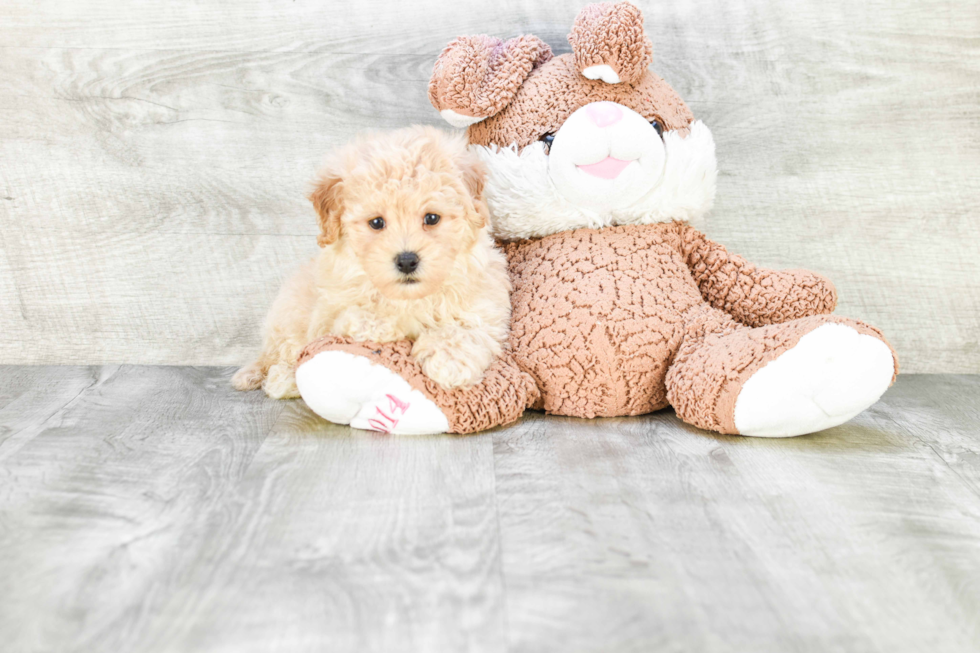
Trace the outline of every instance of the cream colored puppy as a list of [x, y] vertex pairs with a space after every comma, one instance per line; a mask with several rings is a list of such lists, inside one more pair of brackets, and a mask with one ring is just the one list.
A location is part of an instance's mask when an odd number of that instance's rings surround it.
[[304, 345], [323, 335], [332, 334], [381, 343], [405, 339], [414, 340], [412, 354], [427, 375], [445, 388], [467, 386], [479, 381], [508, 338], [510, 313], [510, 284], [504, 255], [496, 249], [487, 229], [487, 209], [483, 200], [484, 170], [476, 156], [468, 151], [465, 139], [428, 127], [414, 127], [394, 132], [365, 136], [340, 150], [327, 162], [310, 197], [319, 216], [319, 255], [286, 282], [272, 306], [265, 325], [263, 347], [257, 361], [237, 371], [231, 383], [239, 390], [262, 388], [272, 398], [298, 397], [293, 368]]

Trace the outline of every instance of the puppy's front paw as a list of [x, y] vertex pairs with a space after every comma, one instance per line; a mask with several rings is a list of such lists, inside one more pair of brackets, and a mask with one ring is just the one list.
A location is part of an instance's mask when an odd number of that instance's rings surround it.
[[294, 370], [291, 365], [284, 363], [278, 363], [270, 368], [267, 376], [262, 385], [263, 389], [270, 398], [277, 399], [287, 399], [296, 398], [300, 396], [296, 383]]
[[480, 381], [486, 368], [482, 361], [474, 357], [464, 357], [462, 353], [445, 348], [433, 347], [421, 347], [415, 346], [413, 350], [413, 355], [422, 368], [423, 373], [444, 388], [449, 389], [470, 386]]

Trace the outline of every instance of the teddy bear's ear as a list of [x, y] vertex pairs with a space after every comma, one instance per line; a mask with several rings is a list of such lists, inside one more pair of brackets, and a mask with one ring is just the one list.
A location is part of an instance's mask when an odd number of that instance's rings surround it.
[[551, 48], [535, 36], [525, 35], [506, 41], [485, 35], [460, 37], [451, 42], [437, 58], [429, 85], [429, 100], [449, 123], [458, 128], [464, 128], [497, 113], [510, 103], [519, 88], [533, 69], [552, 59]]
[[652, 42], [644, 34], [642, 13], [637, 7], [627, 2], [593, 4], [584, 8], [577, 17], [568, 38], [573, 50], [577, 69], [588, 79], [600, 79], [606, 83], [615, 84], [622, 82], [632, 83], [638, 80], [652, 62]]

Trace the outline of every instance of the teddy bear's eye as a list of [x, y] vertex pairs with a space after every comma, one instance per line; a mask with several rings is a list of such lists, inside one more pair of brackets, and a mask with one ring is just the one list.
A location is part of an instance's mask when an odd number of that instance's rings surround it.
[[664, 132], [663, 126], [658, 119], [655, 118], [649, 122], [654, 128], [657, 132], [660, 137], [663, 138], [663, 130]]
[[376, 217], [369, 221], [368, 223], [371, 228], [375, 230], [383, 230], [386, 224], [384, 218], [380, 217]]
[[550, 132], [541, 136], [539, 140], [545, 143], [546, 147], [549, 151], [555, 138], [555, 134]]

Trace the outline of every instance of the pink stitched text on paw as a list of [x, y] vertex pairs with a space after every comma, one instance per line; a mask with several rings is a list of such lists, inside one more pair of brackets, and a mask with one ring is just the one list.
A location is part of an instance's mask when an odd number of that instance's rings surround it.
[[368, 420], [368, 425], [375, 430], [379, 431], [386, 434], [390, 434], [400, 421], [393, 416], [399, 414], [404, 415], [406, 411], [410, 408], [410, 402], [402, 400], [391, 394], [387, 394], [386, 397], [389, 401], [389, 409], [390, 415], [386, 413], [379, 407], [375, 408], [378, 417], [372, 418]]

